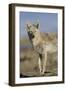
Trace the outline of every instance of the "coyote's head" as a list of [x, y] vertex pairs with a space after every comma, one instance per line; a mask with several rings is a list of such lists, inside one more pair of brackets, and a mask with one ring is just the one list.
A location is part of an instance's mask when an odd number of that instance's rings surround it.
[[39, 30], [38, 31], [39, 27], [39, 24], [27, 24], [27, 29], [28, 35], [30, 40], [34, 39], [36, 35]]

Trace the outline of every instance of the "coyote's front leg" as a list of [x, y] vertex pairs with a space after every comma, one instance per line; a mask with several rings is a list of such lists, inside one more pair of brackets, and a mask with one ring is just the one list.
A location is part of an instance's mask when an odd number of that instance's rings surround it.
[[40, 55], [39, 53], [39, 65], [40, 75], [43, 75], [43, 63], [42, 58], [43, 58], [41, 53]]
[[42, 70], [41, 60], [40, 56], [38, 62], [39, 68], [39, 72], [41, 76]]
[[43, 66], [42, 64], [43, 67], [42, 74], [44, 74], [46, 70], [47, 58], [47, 51], [45, 51], [43, 56], [42, 59]]

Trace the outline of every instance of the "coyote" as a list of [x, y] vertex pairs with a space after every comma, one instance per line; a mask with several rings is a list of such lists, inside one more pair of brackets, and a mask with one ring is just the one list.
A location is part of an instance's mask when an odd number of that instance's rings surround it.
[[44, 75], [46, 70], [47, 59], [47, 55], [49, 51], [51, 53], [56, 51], [57, 47], [54, 47], [54, 46], [50, 41], [44, 40], [44, 37], [43, 39], [39, 30], [39, 24], [27, 24], [26, 30], [27, 30], [30, 41], [34, 49], [38, 54], [39, 56], [38, 63], [39, 67], [39, 71], [40, 75]]

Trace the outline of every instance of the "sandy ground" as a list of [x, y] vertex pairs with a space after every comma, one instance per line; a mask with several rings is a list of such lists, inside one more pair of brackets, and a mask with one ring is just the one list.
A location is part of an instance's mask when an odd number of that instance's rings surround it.
[[[25, 75], [30, 76], [39, 76], [39, 72], [38, 59], [39, 58], [37, 54], [35, 54], [37, 53], [32, 50], [28, 50], [26, 51], [27, 52], [23, 51], [20, 61], [20, 74], [23, 75], [27, 76]], [[45, 76], [50, 76], [54, 75], [52, 76], [57, 75], [57, 52], [54, 53], [50, 54], [48, 52], [48, 57], [46, 69], [44, 77]]]

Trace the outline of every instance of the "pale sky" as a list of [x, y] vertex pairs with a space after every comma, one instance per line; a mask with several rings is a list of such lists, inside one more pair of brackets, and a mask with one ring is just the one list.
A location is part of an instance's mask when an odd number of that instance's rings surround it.
[[41, 32], [57, 32], [58, 28], [58, 14], [56, 13], [43, 13], [29, 12], [20, 12], [20, 17], [19, 15], [20, 21], [20, 25], [19, 23], [20, 27], [20, 37], [25, 36], [27, 36], [27, 31], [26, 33], [25, 27], [27, 22], [33, 23], [37, 23], [37, 21], [39, 21], [40, 27], [41, 28], [39, 28]]

